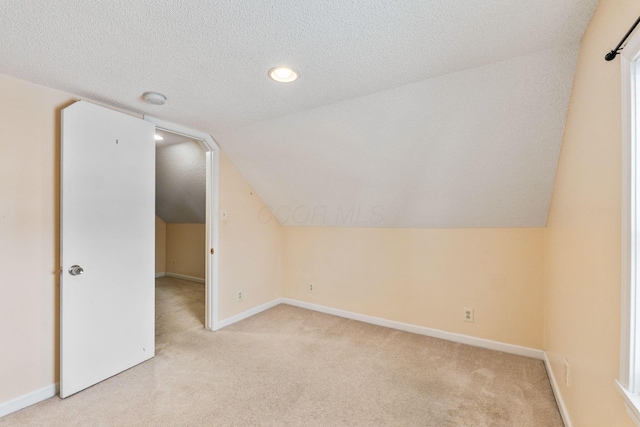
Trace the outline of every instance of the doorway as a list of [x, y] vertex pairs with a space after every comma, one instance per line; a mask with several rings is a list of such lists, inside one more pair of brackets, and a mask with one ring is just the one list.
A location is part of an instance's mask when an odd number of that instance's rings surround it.
[[166, 326], [171, 326], [171, 322], [164, 318], [163, 313], [171, 313], [176, 310], [180, 310], [198, 326], [204, 326], [205, 311], [204, 306], [205, 294], [204, 285], [206, 277], [205, 266], [207, 256], [205, 240], [206, 234], [206, 168], [205, 151], [200, 141], [181, 135], [157, 129], [155, 135], [156, 147], [155, 190], [156, 276], [156, 339], [159, 339], [159, 322]]
[[[205, 168], [204, 175], [205, 179], [204, 216], [204, 267], [205, 309], [204, 324], [205, 328], [214, 331], [218, 329], [218, 226], [218, 186], [219, 148], [210, 135], [145, 115], [144, 119], [156, 125], [156, 133], [171, 140], [177, 141], [181, 139], [198, 145], [204, 153]], [[174, 259], [168, 254], [165, 262], [172, 268]], [[175, 258], [177, 268], [179, 260]]]

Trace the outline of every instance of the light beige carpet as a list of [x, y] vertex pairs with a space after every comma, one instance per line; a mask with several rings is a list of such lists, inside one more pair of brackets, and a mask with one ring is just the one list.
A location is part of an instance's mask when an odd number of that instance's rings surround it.
[[56, 397], [0, 419], [0, 425], [57, 426], [325, 426], [563, 426], [542, 361], [477, 348], [370, 325], [285, 305], [281, 305], [215, 333], [203, 330], [204, 286], [175, 279], [161, 278], [157, 285], [157, 352], [155, 358], [64, 400]]

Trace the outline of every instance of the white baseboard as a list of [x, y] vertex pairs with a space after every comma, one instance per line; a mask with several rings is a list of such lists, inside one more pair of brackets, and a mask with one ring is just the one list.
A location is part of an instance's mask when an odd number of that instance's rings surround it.
[[537, 349], [520, 346], [449, 332], [385, 319], [314, 304], [288, 298], [284, 298], [283, 302], [290, 305], [312, 310], [345, 318], [390, 328], [427, 336], [474, 346], [537, 359], [543, 360], [545, 351]]
[[571, 421], [569, 417], [568, 411], [563, 399], [555, 376], [550, 363], [547, 353], [545, 351], [543, 359], [552, 389], [559, 411], [564, 423], [565, 427], [572, 427]]
[[57, 383], [42, 388], [18, 397], [6, 402], [0, 404], [0, 417], [4, 416], [47, 399], [55, 396], [58, 392], [58, 384]]
[[[220, 321], [216, 325], [216, 330], [220, 329], [245, 319], [283, 303], [294, 306], [371, 324], [417, 334], [469, 345], [537, 359], [544, 361], [550, 381], [565, 427], [572, 427], [567, 410], [561, 395], [546, 353], [542, 350], [520, 346], [424, 327], [342, 310], [288, 298], [278, 298]], [[4, 403], [0, 404], [0, 417], [34, 404], [56, 395], [58, 385], [54, 384]], [[204, 283], [203, 279], [166, 272], [166, 276]]]
[[261, 312], [269, 309], [283, 303], [283, 298], [279, 298], [240, 313], [218, 322], [217, 322], [216, 326], [216, 330], [220, 329], [245, 319]]
[[166, 273], [164, 272], [157, 272], [155, 275], [156, 278], [165, 277], [166, 275]]
[[282, 303], [341, 317], [390, 328], [432, 337], [474, 346], [537, 359], [544, 361], [554, 396], [565, 427], [572, 427], [571, 421], [546, 352], [542, 350], [520, 346], [449, 332], [380, 318], [333, 308], [288, 298], [282, 298]]
[[177, 278], [180, 279], [204, 284], [205, 283], [205, 279], [191, 276], [174, 273], [168, 272], [167, 271], [164, 275], [167, 277]]

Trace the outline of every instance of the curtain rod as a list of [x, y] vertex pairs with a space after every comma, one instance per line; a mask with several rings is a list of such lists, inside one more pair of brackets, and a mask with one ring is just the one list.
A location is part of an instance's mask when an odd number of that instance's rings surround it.
[[630, 35], [640, 22], [640, 17], [639, 17], [620, 42], [615, 49], [611, 50], [610, 52], [605, 55], [605, 60], [608, 61], [612, 61], [620, 52], [624, 47], [621, 47], [625, 42]]

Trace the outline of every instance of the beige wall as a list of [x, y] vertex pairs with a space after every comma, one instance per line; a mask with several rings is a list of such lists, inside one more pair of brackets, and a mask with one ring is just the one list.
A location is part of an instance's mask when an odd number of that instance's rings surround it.
[[[365, 228], [295, 228], [285, 227], [285, 296], [305, 301], [402, 322], [514, 344], [542, 349], [542, 319], [543, 229], [401, 229]], [[475, 323], [463, 322], [463, 307], [472, 307], [475, 311]], [[313, 294], [308, 291], [308, 282], [314, 282], [316, 289]]]
[[[560, 381], [561, 392], [575, 426], [633, 426], [613, 382], [619, 375], [621, 251], [621, 104], [620, 59], [610, 62], [603, 61], [604, 54], [611, 50], [640, 13], [640, 4], [634, 0], [602, 0], [582, 41], [552, 202], [546, 231], [545, 344], [555, 375]], [[563, 358], [570, 362], [571, 387], [564, 385]]]
[[157, 216], [155, 218], [155, 273], [164, 273], [166, 266], [166, 247], [167, 225], [162, 219]]
[[[6, 76], [0, 75], [0, 189], [0, 260], [3, 270], [0, 291], [0, 403], [51, 385], [58, 381], [59, 305], [58, 301], [59, 237], [59, 158], [60, 110], [79, 98], [68, 94]], [[230, 212], [230, 219], [221, 227], [220, 244], [220, 310], [227, 315], [246, 310], [281, 295], [281, 277], [282, 237], [281, 226], [274, 221], [264, 224], [258, 222], [260, 199], [250, 195], [251, 188], [223, 154], [220, 173], [220, 198]], [[232, 296], [237, 288], [244, 289], [248, 298], [238, 304]]]
[[206, 247], [205, 249], [205, 224], [180, 224], [168, 223], [166, 226], [166, 272], [179, 274], [204, 279], [205, 275]]
[[72, 99], [70, 95], [17, 80], [0, 76], [0, 199], [0, 260], [3, 268], [0, 291], [0, 403], [57, 382], [58, 324], [58, 293], [59, 245], [58, 241], [59, 201], [59, 109], [71, 103]]
[[[269, 212], [261, 199], [256, 194], [244, 178], [223, 152], [220, 159], [220, 209], [227, 210], [228, 220], [220, 222], [219, 260], [220, 264], [219, 279], [220, 284], [219, 299], [219, 316], [221, 320], [282, 296], [283, 270], [283, 228]], [[237, 291], [243, 291], [243, 301], [237, 301]]]

